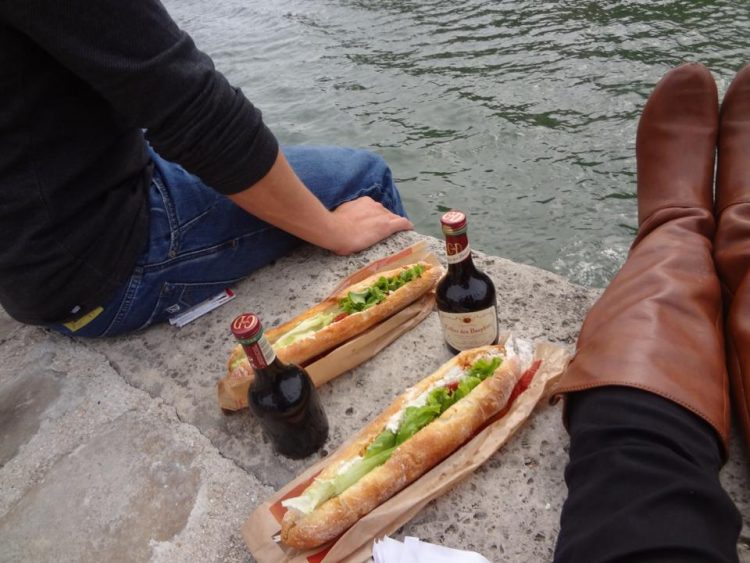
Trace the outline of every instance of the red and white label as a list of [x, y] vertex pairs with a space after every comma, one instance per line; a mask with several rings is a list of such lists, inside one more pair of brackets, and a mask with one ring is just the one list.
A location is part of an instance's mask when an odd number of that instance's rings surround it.
[[446, 259], [449, 264], [453, 264], [458, 263], [466, 259], [470, 255], [471, 251], [467, 235], [464, 233], [456, 235], [446, 235]]
[[492, 306], [486, 309], [469, 313], [450, 313], [442, 311], [438, 311], [445, 339], [450, 346], [461, 351], [480, 346], [489, 345], [496, 341], [498, 334], [498, 327], [496, 307]]
[[277, 356], [265, 336], [261, 334], [260, 338], [257, 342], [250, 344], [243, 344], [243, 347], [253, 368], [256, 369], [264, 369], [274, 361]]
[[466, 242], [465, 246], [457, 243], [446, 242], [447, 251], [446, 255], [446, 259], [449, 264], [453, 264], [461, 262], [469, 256], [471, 252], [470, 245]]

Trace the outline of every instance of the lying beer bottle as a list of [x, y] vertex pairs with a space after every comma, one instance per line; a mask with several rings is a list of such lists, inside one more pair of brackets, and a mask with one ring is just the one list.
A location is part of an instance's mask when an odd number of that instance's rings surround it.
[[232, 333], [242, 346], [256, 374], [248, 392], [249, 409], [259, 420], [264, 432], [268, 436], [277, 452], [287, 457], [297, 459], [309, 456], [323, 445], [328, 435], [328, 422], [316, 389], [306, 371], [300, 366], [282, 363], [265, 337], [259, 318], [253, 312], [237, 316], [231, 326]]
[[436, 303], [445, 341], [449, 349], [455, 353], [478, 346], [494, 344], [498, 342], [498, 325], [496, 305], [496, 289], [491, 279], [474, 265], [467, 235], [467, 217], [462, 211], [452, 210], [441, 216], [442, 229], [445, 236], [448, 267], [447, 272], [438, 283], [436, 290]]

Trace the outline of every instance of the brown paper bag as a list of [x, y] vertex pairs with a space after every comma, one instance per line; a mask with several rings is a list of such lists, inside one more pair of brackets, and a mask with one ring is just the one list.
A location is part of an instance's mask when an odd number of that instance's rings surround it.
[[[359, 365], [375, 355], [399, 337], [419, 324], [434, 308], [434, 291], [429, 293], [399, 312], [323, 356], [304, 366], [317, 387]], [[440, 263], [435, 255], [427, 250], [427, 245], [423, 240], [399, 252], [374, 261], [341, 281], [330, 294], [334, 295], [344, 288], [379, 272], [392, 269], [421, 260], [439, 267]], [[233, 411], [246, 408], [248, 390], [253, 377], [252, 370], [239, 376], [226, 375], [217, 384], [219, 406], [224, 410]]]
[[[366, 561], [371, 555], [373, 540], [393, 532], [411, 519], [428, 503], [467, 477], [502, 446], [529, 417], [535, 407], [548, 393], [567, 365], [570, 355], [564, 348], [547, 343], [538, 343], [534, 350], [534, 359], [541, 363], [529, 386], [512, 404], [508, 412], [490, 423], [472, 439], [423, 476], [361, 519], [345, 533], [329, 545], [305, 552], [290, 549], [274, 540], [280, 530], [280, 522], [285, 510], [281, 505], [281, 500], [299, 495], [329, 461], [325, 459], [311, 467], [257, 508], [242, 527], [242, 534], [251, 553], [261, 563], [325, 563]], [[339, 448], [346, 448], [347, 442]]]

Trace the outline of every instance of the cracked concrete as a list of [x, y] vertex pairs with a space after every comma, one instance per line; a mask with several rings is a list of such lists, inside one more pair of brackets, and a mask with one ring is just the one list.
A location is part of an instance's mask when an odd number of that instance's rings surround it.
[[[111, 368], [105, 357], [76, 341], [56, 337], [39, 329], [23, 327], [14, 346], [2, 345], [3, 365], [0, 369], [0, 397], [3, 409], [3, 462], [0, 468], [0, 561], [145, 561], [150, 559], [170, 561], [221, 560], [227, 552], [237, 553], [242, 541], [237, 530], [244, 518], [245, 507], [258, 502], [272, 490], [222, 457], [195, 427], [180, 422], [173, 408], [161, 399], [154, 399], [129, 385]], [[195, 559], [196, 553], [203, 553], [203, 559]]]
[[[277, 458], [247, 411], [226, 415], [218, 407], [215, 388], [232, 345], [228, 323], [241, 310], [255, 310], [269, 326], [277, 324], [325, 297], [339, 279], [373, 259], [424, 238], [439, 256], [443, 255], [440, 241], [404, 232], [366, 252], [352, 257], [337, 257], [313, 248], [304, 248], [251, 276], [237, 287], [238, 299], [181, 329], [164, 325], [127, 337], [95, 341], [71, 340], [38, 328], [20, 326], [0, 311], [0, 524], [0, 561], [252, 561], [239, 534], [240, 525], [263, 499], [355, 432], [406, 386], [426, 375], [450, 357], [442, 342], [435, 314], [368, 362], [325, 385], [320, 392], [332, 429], [324, 450], [305, 460]], [[567, 458], [567, 437], [561, 425], [559, 407], [543, 406], [507, 446], [497, 453], [469, 479], [429, 505], [398, 533], [480, 552], [493, 561], [550, 561], [559, 525], [559, 514], [565, 495], [563, 471]], [[497, 283], [501, 326], [526, 338], [541, 339], [573, 346], [582, 319], [600, 291], [575, 286], [554, 274], [481, 254], [476, 259]], [[750, 512], [746, 465], [737, 440], [733, 438], [731, 458], [720, 477], [746, 520]], [[747, 525], [739, 545], [740, 560], [750, 562]]]

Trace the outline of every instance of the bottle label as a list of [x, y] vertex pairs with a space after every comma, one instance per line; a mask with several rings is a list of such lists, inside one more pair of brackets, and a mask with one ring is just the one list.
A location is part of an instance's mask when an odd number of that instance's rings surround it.
[[454, 264], [459, 263], [466, 259], [472, 253], [468, 241], [464, 246], [456, 242], [446, 241], [447, 254], [446, 259], [449, 264]]
[[438, 311], [445, 339], [450, 346], [461, 351], [476, 347], [495, 343], [498, 336], [498, 327], [496, 307], [492, 306], [488, 308], [478, 311], [466, 313], [453, 313]]
[[446, 256], [448, 264], [455, 264], [461, 262], [470, 256], [471, 251], [466, 231], [461, 232], [463, 233], [457, 234], [446, 235]]
[[247, 356], [250, 363], [254, 369], [263, 369], [267, 367], [275, 360], [276, 356], [275, 352], [261, 330], [256, 336], [249, 340], [239, 340]]

